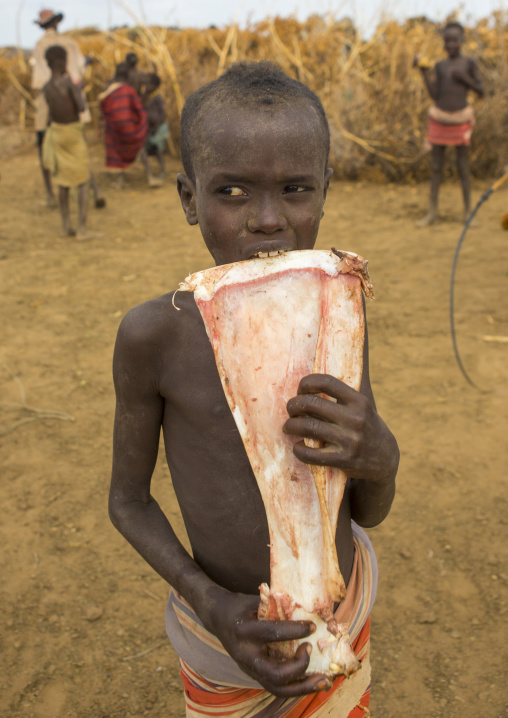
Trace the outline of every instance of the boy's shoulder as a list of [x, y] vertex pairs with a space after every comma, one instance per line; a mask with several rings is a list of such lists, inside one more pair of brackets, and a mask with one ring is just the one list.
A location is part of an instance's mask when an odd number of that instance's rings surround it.
[[195, 349], [209, 344], [199, 310], [191, 292], [171, 292], [133, 307], [124, 317], [118, 330], [115, 352], [115, 366], [122, 371], [130, 367], [152, 385], [158, 385], [171, 371], [169, 367], [189, 366], [190, 357], [204, 352]]
[[188, 323], [192, 324], [197, 310], [192, 293], [173, 291], [142, 303], [129, 310], [120, 323], [118, 334], [122, 341], [135, 348], [152, 350], [157, 347], [165, 345], [178, 338]]

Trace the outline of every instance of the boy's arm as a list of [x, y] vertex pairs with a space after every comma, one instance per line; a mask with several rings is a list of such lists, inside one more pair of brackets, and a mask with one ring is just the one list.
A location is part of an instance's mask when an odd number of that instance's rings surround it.
[[439, 63], [436, 64], [434, 70], [434, 80], [432, 77], [431, 69], [428, 65], [419, 64], [420, 60], [420, 57], [415, 57], [413, 63], [419, 69], [425, 84], [428, 93], [432, 100], [437, 101], [439, 94]]
[[69, 92], [74, 103], [78, 113], [82, 113], [85, 109], [85, 107], [82, 93], [78, 86], [72, 80], [68, 75], [67, 79], [69, 84]]
[[484, 89], [477, 63], [472, 58], [468, 58], [468, 71], [460, 70], [453, 71], [453, 78], [457, 81], [462, 83], [469, 89], [477, 93], [480, 97], [484, 97]]
[[109, 503], [110, 518], [115, 526], [151, 566], [180, 594], [188, 601], [207, 629], [219, 638], [226, 649], [241, 668], [273, 694], [287, 697], [310, 693], [330, 686], [321, 673], [304, 677], [308, 664], [307, 644], [302, 644], [293, 659], [281, 662], [269, 657], [268, 643], [305, 638], [316, 629], [310, 622], [258, 621], [256, 617], [260, 597], [233, 593], [214, 583], [202, 570], [180, 543], [166, 517], [150, 493], [151, 478], [157, 457], [164, 402], [158, 390], [160, 350], [157, 337], [163, 334], [154, 319], [155, 313], [137, 309], [129, 313], [120, 327], [114, 353], [114, 377], [117, 400], [115, 418], [113, 464]]
[[[368, 338], [366, 330], [365, 336], [362, 379], [360, 393], [330, 375], [313, 374], [303, 378], [299, 385], [298, 396], [290, 400], [287, 407], [290, 418], [283, 427], [285, 432], [296, 436], [317, 439], [325, 445], [318, 449], [307, 447], [303, 441], [294, 445], [294, 453], [300, 460], [310, 464], [339, 467], [351, 478], [351, 516], [359, 525], [369, 528], [381, 523], [388, 514], [395, 494], [395, 477], [398, 469], [399, 451], [395, 438], [377, 412], [370, 384], [368, 354]], [[327, 394], [333, 400], [322, 398], [319, 394]]]

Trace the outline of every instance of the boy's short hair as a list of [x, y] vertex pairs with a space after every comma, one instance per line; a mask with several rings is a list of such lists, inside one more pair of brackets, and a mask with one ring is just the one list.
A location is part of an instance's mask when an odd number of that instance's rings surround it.
[[53, 69], [55, 63], [62, 62], [66, 63], [67, 57], [67, 52], [63, 46], [57, 45], [53, 45], [46, 49], [45, 58], [49, 67]]
[[125, 57], [125, 61], [130, 67], [134, 67], [138, 62], [138, 57], [136, 53], [130, 52], [131, 53], [127, 53]]
[[443, 29], [443, 34], [449, 29], [456, 29], [460, 31], [461, 35], [465, 35], [465, 30], [463, 26], [460, 23], [456, 21], [451, 21], [447, 23], [446, 24]]
[[187, 98], [181, 117], [181, 158], [185, 173], [193, 182], [195, 179], [192, 158], [206, 117], [222, 108], [247, 108], [252, 109], [283, 108], [298, 101], [308, 103], [316, 110], [322, 129], [323, 150], [327, 164], [330, 146], [330, 136], [328, 122], [321, 102], [318, 96], [304, 84], [288, 76], [273, 63], [269, 61], [251, 62], [242, 61], [234, 64], [219, 78], [201, 87]]
[[120, 80], [127, 82], [129, 74], [129, 67], [126, 62], [122, 62], [117, 64], [115, 70], [115, 79]]
[[147, 82], [153, 84], [155, 89], [159, 88], [161, 84], [161, 79], [157, 73], [152, 72], [147, 75]]

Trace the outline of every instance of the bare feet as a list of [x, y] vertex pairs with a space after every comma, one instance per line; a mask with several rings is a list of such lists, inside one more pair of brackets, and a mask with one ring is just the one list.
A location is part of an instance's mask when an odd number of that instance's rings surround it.
[[106, 205], [106, 199], [103, 197], [96, 197], [95, 200], [95, 208], [100, 209], [100, 208], [104, 208]]
[[63, 237], [72, 237], [76, 236], [76, 231], [70, 226], [64, 226], [63, 229]]
[[46, 199], [39, 202], [39, 206], [43, 206], [52, 209], [57, 207], [58, 205], [57, 199], [53, 196], [48, 196]]
[[432, 225], [437, 219], [437, 215], [433, 212], [429, 212], [425, 217], [417, 222], [415, 226], [420, 227], [424, 227]]
[[103, 233], [94, 232], [86, 229], [82, 229], [77, 231], [76, 238], [77, 241], [87, 241], [95, 239], [99, 239], [103, 237]]
[[164, 182], [162, 178], [158, 177], [149, 176], [148, 179], [148, 185], [153, 188], [162, 186]]

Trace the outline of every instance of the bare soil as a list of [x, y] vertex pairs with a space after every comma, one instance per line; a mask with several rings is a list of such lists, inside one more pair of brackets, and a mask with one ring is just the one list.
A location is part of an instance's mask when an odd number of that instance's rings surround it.
[[[184, 714], [177, 659], [165, 636], [163, 617], [168, 587], [133, 551], [107, 520], [107, 502], [114, 400], [111, 376], [112, 351], [119, 320], [131, 306], [172, 289], [189, 273], [212, 264], [197, 229], [186, 225], [172, 179], [159, 189], [148, 189], [139, 164], [130, 171], [123, 191], [114, 189], [97, 148], [93, 149], [94, 167], [107, 199], [106, 209], [90, 209], [89, 226], [104, 233], [104, 238], [83, 244], [60, 236], [59, 212], [40, 205], [42, 185], [35, 148], [7, 158], [1, 170], [0, 254], [2, 333], [0, 352], [1, 527], [0, 598], [2, 606], [0, 668], [0, 715], [11, 718], [182, 718]], [[451, 180], [443, 186], [440, 225], [416, 230], [415, 221], [425, 213], [429, 187], [335, 183], [330, 191], [318, 246], [353, 250], [368, 258], [378, 298], [368, 305], [372, 381], [380, 412], [399, 439], [402, 454], [396, 502], [388, 519], [370, 533], [379, 558], [380, 586], [373, 617], [373, 668], [372, 715], [376, 718], [429, 717], [468, 718], [508, 716], [507, 672], [508, 548], [507, 441], [508, 343], [486, 341], [485, 336], [508, 337], [508, 237], [498, 221], [508, 202], [506, 191], [499, 190], [482, 209], [465, 242], [457, 274], [457, 333], [465, 366], [484, 393], [466, 385], [452, 354], [448, 316], [448, 287], [453, 254], [462, 228], [460, 190]], [[184, 532], [162, 453], [155, 469], [153, 492], [182, 536]], [[172, 160], [168, 174], [173, 179], [179, 166]], [[485, 186], [476, 185], [476, 200]]]

